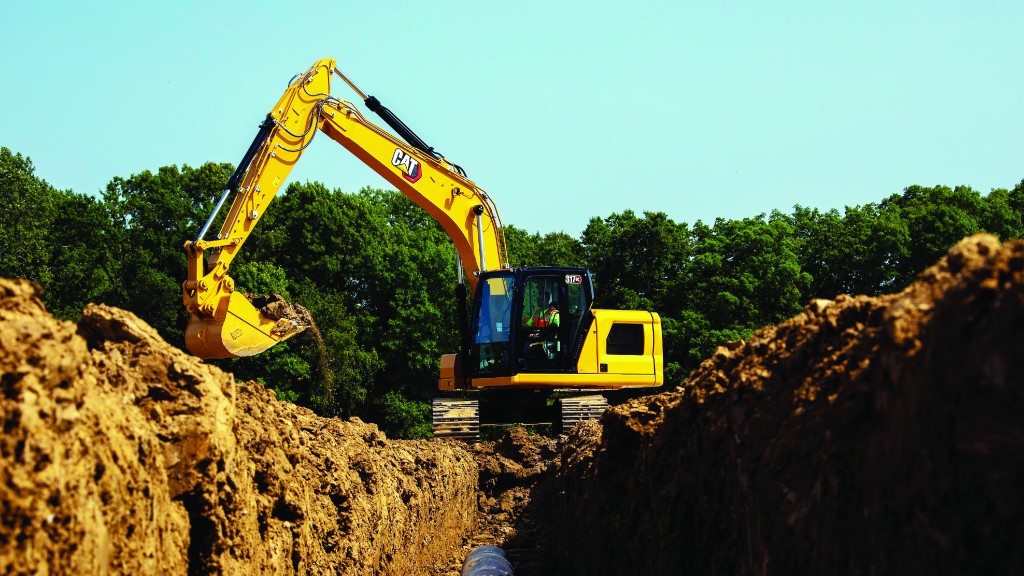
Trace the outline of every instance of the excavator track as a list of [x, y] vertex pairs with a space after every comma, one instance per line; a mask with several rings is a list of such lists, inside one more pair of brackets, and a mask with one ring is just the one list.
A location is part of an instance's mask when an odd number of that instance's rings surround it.
[[433, 401], [432, 411], [433, 433], [435, 438], [453, 438], [469, 442], [479, 441], [480, 435], [480, 419], [479, 402], [475, 400], [436, 398]]
[[608, 402], [604, 396], [598, 395], [592, 395], [588, 396], [583, 396], [564, 398], [560, 399], [561, 411], [561, 417], [562, 431], [567, 432], [584, 420], [599, 419], [607, 408]]

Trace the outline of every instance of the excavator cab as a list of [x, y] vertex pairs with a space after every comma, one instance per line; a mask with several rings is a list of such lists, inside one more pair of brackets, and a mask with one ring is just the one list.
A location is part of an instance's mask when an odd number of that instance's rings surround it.
[[479, 276], [468, 329], [470, 335], [460, 355], [446, 355], [441, 360], [441, 372], [437, 384], [441, 390], [478, 389], [613, 389], [658, 386], [663, 384], [662, 320], [654, 312], [640, 311], [604, 310], [593, 307], [594, 291], [589, 270], [562, 266], [546, 266], [485, 272]]
[[443, 390], [468, 389], [611, 389], [660, 386], [663, 380], [660, 316], [653, 312], [594, 309], [594, 294], [590, 272], [582, 268], [558, 267], [526, 267], [482, 273], [479, 278], [469, 327], [470, 339], [459, 360], [450, 355], [443, 362], [439, 388]]
[[[487, 391], [486, 396], [449, 396], [433, 399], [434, 437], [477, 439], [481, 424], [559, 422], [563, 430], [584, 419], [599, 417], [608, 404], [603, 392], [616, 389], [657, 387], [663, 383], [662, 334], [659, 315], [648, 311], [596, 309], [592, 306], [594, 295], [590, 272], [582, 268], [556, 267], [532, 267], [483, 272], [479, 277], [461, 353], [443, 355], [438, 388], [449, 393]], [[556, 408], [548, 400], [552, 392], [561, 392]]]
[[528, 268], [486, 273], [480, 279], [472, 317], [473, 335], [468, 365], [471, 378], [509, 377], [519, 373], [571, 373], [575, 370], [585, 313], [594, 300], [589, 271], [578, 268], [546, 268]]

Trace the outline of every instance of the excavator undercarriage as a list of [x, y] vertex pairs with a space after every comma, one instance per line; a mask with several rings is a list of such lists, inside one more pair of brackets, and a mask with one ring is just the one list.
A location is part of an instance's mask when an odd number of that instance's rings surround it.
[[579, 423], [588, 420], [599, 420], [608, 406], [608, 399], [601, 394], [571, 395], [548, 400], [549, 396], [532, 393], [523, 394], [524, 402], [508, 393], [501, 393], [481, 398], [434, 398], [432, 408], [434, 438], [452, 438], [474, 443], [481, 439], [481, 430], [489, 426], [529, 425], [551, 426], [565, 434]]

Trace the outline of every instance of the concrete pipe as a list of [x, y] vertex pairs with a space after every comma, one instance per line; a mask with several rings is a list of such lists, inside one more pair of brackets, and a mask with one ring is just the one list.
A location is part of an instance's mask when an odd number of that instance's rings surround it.
[[500, 547], [485, 545], [473, 550], [467, 557], [463, 564], [461, 571], [461, 576], [515, 576], [512, 567], [505, 553]]

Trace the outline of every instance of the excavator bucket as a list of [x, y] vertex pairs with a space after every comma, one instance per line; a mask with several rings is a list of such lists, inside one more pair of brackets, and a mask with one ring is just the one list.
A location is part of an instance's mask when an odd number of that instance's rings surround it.
[[224, 299], [212, 318], [202, 318], [193, 312], [185, 333], [186, 345], [190, 352], [202, 358], [230, 358], [256, 355], [310, 327], [312, 318], [304, 307], [287, 304], [278, 294], [267, 297], [254, 297], [252, 301], [241, 293], [234, 292]]

